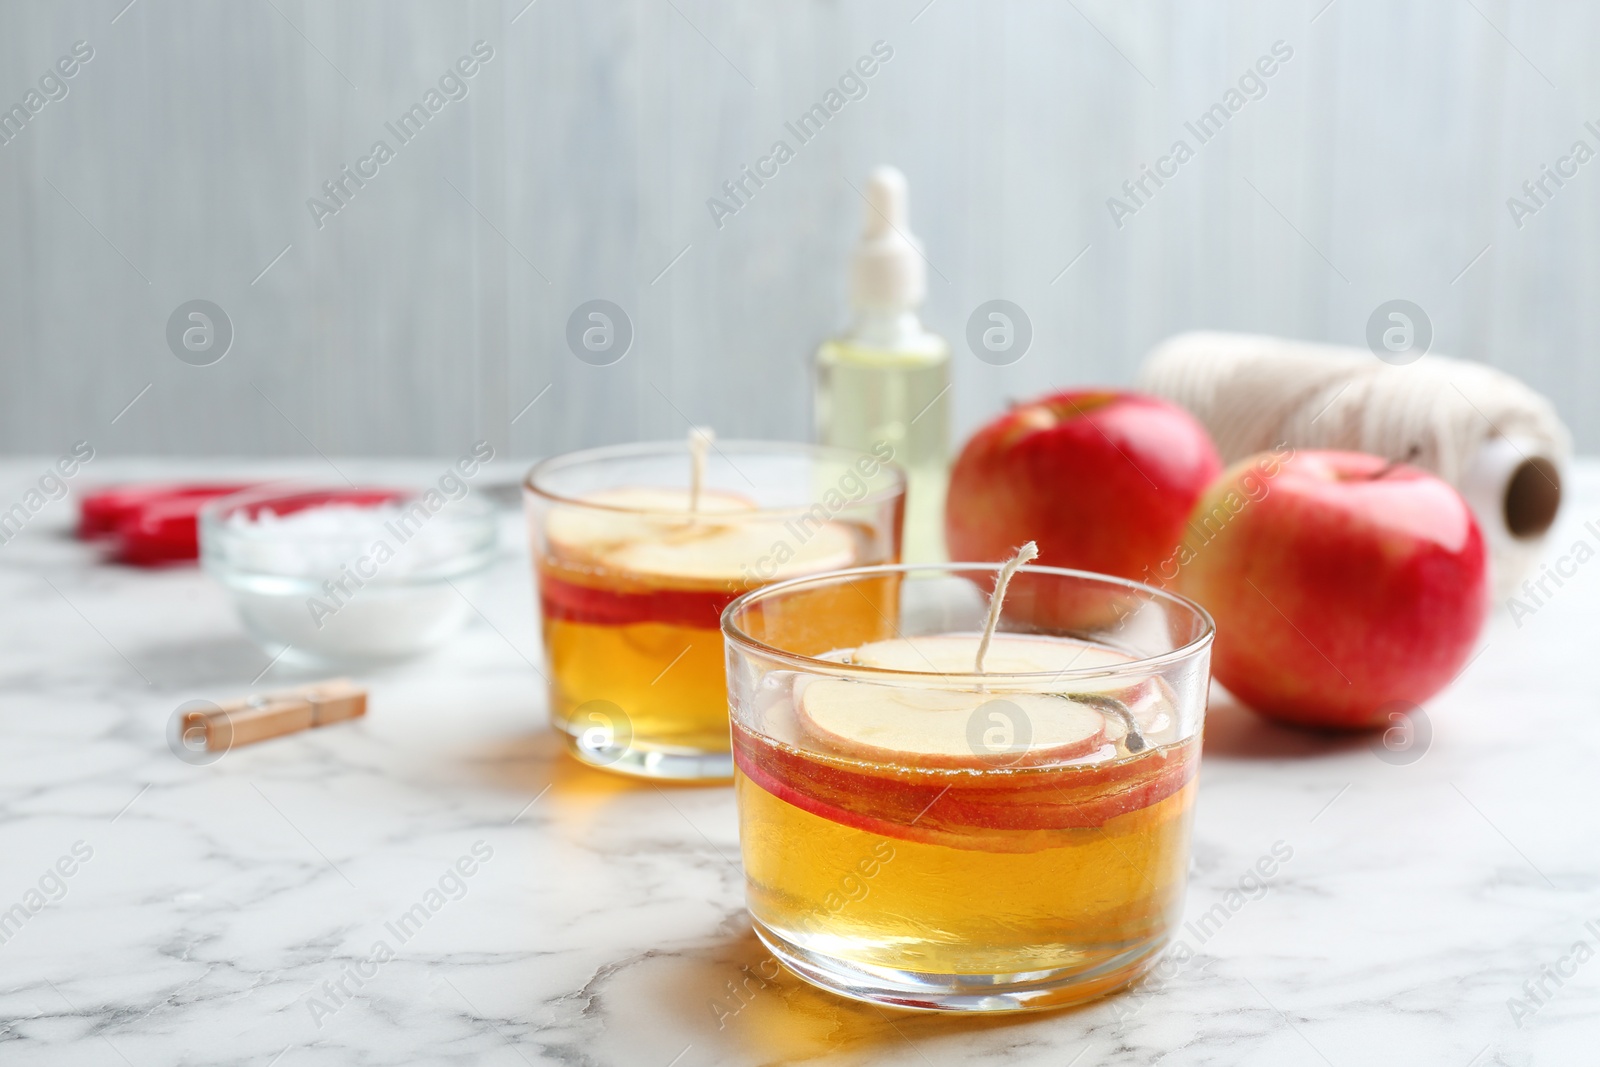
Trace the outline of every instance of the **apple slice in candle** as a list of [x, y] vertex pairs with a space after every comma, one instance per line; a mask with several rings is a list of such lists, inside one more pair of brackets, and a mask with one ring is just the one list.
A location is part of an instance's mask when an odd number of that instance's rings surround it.
[[[690, 526], [689, 495], [688, 489], [639, 487], [620, 487], [598, 491], [583, 497], [581, 503], [595, 506], [560, 505], [552, 510], [546, 524], [546, 533], [552, 553], [569, 558], [591, 558], [607, 549], [640, 538], [658, 536], [664, 529]], [[740, 494], [706, 489], [701, 494], [697, 516], [722, 515], [754, 510], [757, 504]]]
[[[838, 522], [823, 523], [802, 542], [777, 519], [742, 518], [735, 515], [708, 518], [625, 543], [600, 555], [602, 565], [612, 569], [680, 582], [707, 583], [742, 579], [760, 561], [769, 561], [762, 571], [761, 579], [770, 581], [853, 566], [859, 561], [858, 541], [850, 527]], [[788, 549], [787, 558], [782, 558], [780, 546]]]
[[[984, 673], [1005, 674], [1040, 673], [1105, 667], [1127, 662], [1131, 657], [1115, 651], [1080, 642], [1038, 636], [996, 633], [985, 658]], [[887, 640], [863, 645], [850, 652], [848, 662], [890, 670], [947, 674], [973, 673], [981, 634], [945, 634]]]
[[[996, 633], [986, 654], [984, 674], [1044, 674], [1111, 667], [1131, 661], [1132, 657], [1119, 651], [1076, 640], [1024, 634]], [[859, 665], [913, 673], [973, 674], [980, 635], [959, 633], [886, 640], [832, 653], [828, 657]], [[1053, 680], [1031, 679], [1027, 684], [1029, 690], [1072, 694], [1119, 694], [1141, 683], [1121, 679], [1101, 677], [1090, 680], [1065, 677]]]
[[1087, 755], [1099, 748], [1106, 738], [1106, 719], [1098, 709], [1063, 697], [1032, 694], [999, 694], [892, 686], [830, 678], [813, 678], [801, 687], [798, 716], [803, 730], [817, 743], [837, 753], [909, 766], [968, 768], [1055, 763]]
[[709, 489], [701, 491], [698, 510], [690, 512], [688, 490], [644, 487], [603, 490], [582, 499], [599, 507], [562, 506], [552, 512], [546, 525], [551, 554], [613, 571], [672, 584], [720, 585], [745, 579], [748, 570], [763, 562], [762, 580], [774, 580], [851, 566], [859, 562], [858, 539], [850, 526], [837, 522], [787, 524], [776, 518], [760, 516], [755, 502], [739, 494]]

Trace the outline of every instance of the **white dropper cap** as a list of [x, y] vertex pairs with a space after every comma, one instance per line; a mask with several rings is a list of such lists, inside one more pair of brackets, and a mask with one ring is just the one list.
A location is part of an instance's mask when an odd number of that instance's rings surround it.
[[858, 310], [897, 313], [913, 310], [921, 305], [926, 295], [926, 265], [921, 253], [921, 243], [910, 233], [907, 222], [907, 182], [903, 173], [893, 166], [878, 166], [870, 173], [864, 192], [867, 202], [863, 234], [853, 254], [851, 269], [851, 304]]

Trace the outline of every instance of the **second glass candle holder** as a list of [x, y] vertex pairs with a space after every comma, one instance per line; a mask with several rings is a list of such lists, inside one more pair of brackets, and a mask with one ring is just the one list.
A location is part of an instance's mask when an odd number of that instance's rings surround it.
[[999, 565], [954, 564], [940, 567], [874, 566], [784, 582], [751, 592], [724, 613], [742, 857], [754, 930], [780, 961], [805, 980], [845, 996], [899, 1007], [949, 1011], [1009, 1012], [1065, 1006], [1109, 993], [1135, 980], [1153, 964], [1182, 913], [1213, 623], [1201, 608], [1179, 597], [1121, 579], [1043, 567], [1022, 567], [1011, 581], [998, 616], [988, 614]]
[[[733, 776], [720, 614], [738, 595], [772, 582], [842, 568], [899, 561], [906, 480], [887, 446], [868, 452], [799, 444], [729, 440], [697, 449], [688, 442], [660, 442], [607, 447], [558, 456], [534, 466], [524, 485], [547, 661], [551, 720], [579, 761], [626, 774], [676, 780], [724, 780]], [[846, 612], [874, 611], [869, 601], [839, 606]]]

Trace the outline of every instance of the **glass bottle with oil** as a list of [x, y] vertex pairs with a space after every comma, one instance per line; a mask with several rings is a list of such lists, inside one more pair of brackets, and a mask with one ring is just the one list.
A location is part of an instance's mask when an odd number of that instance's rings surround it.
[[943, 560], [943, 512], [949, 448], [949, 346], [945, 339], [925, 329], [916, 314], [926, 295], [926, 261], [907, 224], [906, 178], [897, 168], [879, 167], [872, 172], [864, 190], [867, 203], [864, 231], [852, 257], [850, 294], [854, 319], [846, 334], [823, 343], [816, 356], [815, 419], [820, 443], [868, 451], [878, 442], [886, 443], [908, 475], [904, 557], [909, 563]]

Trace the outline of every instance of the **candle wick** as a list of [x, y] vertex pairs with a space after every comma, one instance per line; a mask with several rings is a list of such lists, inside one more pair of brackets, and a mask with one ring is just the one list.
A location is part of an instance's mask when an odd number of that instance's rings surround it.
[[710, 427], [692, 427], [687, 435], [691, 461], [689, 511], [691, 515], [697, 513], [699, 509], [706, 468], [707, 452], [715, 435]]
[[1029, 541], [1021, 546], [1013, 557], [1000, 569], [994, 590], [990, 598], [986, 623], [976, 655], [975, 673], [984, 674], [984, 660], [1000, 617], [1003, 601], [1010, 582], [1016, 571], [1023, 565], [1037, 558], [1039, 553], [1035, 542]]

